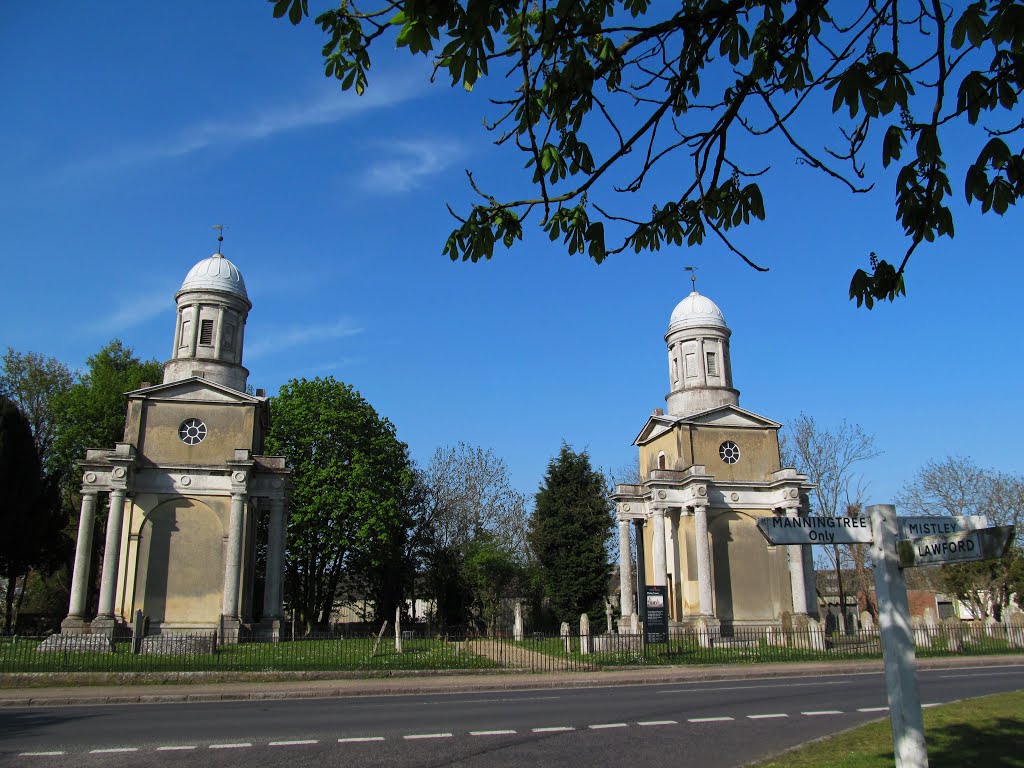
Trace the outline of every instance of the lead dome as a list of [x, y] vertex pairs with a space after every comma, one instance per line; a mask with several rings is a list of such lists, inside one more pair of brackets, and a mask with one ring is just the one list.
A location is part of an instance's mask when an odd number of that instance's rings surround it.
[[679, 330], [698, 327], [712, 327], [727, 328], [723, 313], [713, 301], [697, 292], [693, 291], [676, 306], [671, 315], [669, 326], [669, 333]]
[[216, 253], [193, 266], [182, 284], [180, 291], [210, 290], [226, 292], [240, 297], [248, 301], [247, 293], [244, 280], [241, 273], [235, 265], [221, 254]]

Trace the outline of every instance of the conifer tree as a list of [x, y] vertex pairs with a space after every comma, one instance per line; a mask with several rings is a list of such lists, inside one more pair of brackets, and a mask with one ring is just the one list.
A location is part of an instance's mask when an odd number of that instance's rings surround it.
[[593, 469], [586, 451], [576, 452], [564, 442], [558, 455], [550, 461], [545, 478], [536, 496], [536, 506], [531, 522], [530, 537], [546, 595], [557, 620], [574, 623], [581, 613], [602, 612], [611, 569], [607, 546], [611, 533], [613, 520], [604, 477]]

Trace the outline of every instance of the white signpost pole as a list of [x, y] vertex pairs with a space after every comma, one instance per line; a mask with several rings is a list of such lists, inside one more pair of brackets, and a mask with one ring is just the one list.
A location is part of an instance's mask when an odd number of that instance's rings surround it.
[[867, 508], [871, 521], [874, 541], [871, 550], [873, 563], [887, 694], [891, 720], [896, 768], [927, 768], [928, 762], [920, 697], [917, 680], [915, 653], [906, 586], [900, 567], [897, 545], [899, 533], [896, 511], [894, 505], [872, 505]]

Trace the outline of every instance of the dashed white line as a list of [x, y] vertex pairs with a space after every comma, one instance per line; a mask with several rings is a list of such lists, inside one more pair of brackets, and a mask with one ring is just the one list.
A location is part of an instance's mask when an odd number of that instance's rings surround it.
[[193, 750], [197, 749], [196, 745], [173, 745], [169, 746], [163, 746], [157, 747], [157, 751], [186, 751]]
[[679, 723], [674, 720], [657, 720], [655, 721], [639, 721], [636, 725], [643, 726], [653, 726], [672, 725], [676, 725]]
[[375, 742], [380, 742], [385, 740], [383, 736], [371, 736], [369, 737], [347, 737], [338, 739], [338, 743], [352, 743]]
[[286, 746], [309, 745], [314, 745], [319, 743], [318, 740], [312, 739], [314, 740], [301, 740], [277, 741], [269, 742], [269, 746]]
[[213, 744], [209, 745], [209, 749], [223, 749], [246, 748], [252, 747], [252, 743], [226, 743], [222, 744]]
[[889, 707], [885, 706], [879, 707], [872, 707], [858, 708], [857, 712], [866, 713], [881, 712], [888, 711]]
[[24, 757], [34, 757], [38, 756], [42, 757], [53, 756], [62, 756], [66, 753], [63, 751], [43, 751], [39, 752], [25, 752], [19, 753], [19, 756]]
[[703, 723], [718, 722], [733, 721], [734, 717], [724, 716], [720, 716], [718, 717], [690, 718], [687, 721], [691, 723]]
[[534, 733], [549, 733], [566, 732], [576, 730], [572, 727], [564, 726], [557, 727], [549, 727], [533, 728], [532, 731]]
[[839, 710], [822, 710], [820, 711], [805, 711], [801, 712], [802, 715], [809, 716], [818, 716], [839, 715], [844, 713]]
[[939, 706], [941, 705], [941, 702], [934, 702], [930, 703], [925, 703], [921, 704], [922, 708], [929, 708]]
[[785, 718], [789, 716], [784, 713], [766, 713], [768, 714], [763, 714], [747, 715], [748, 719], [762, 719]]
[[411, 734], [403, 736], [403, 739], [408, 740], [431, 739], [451, 738], [454, 735], [448, 731], [443, 733], [415, 734]]
[[90, 754], [126, 753], [137, 752], [139, 748], [129, 747], [120, 747], [116, 748], [107, 748], [90, 750]]
[[489, 730], [485, 731], [470, 731], [470, 736], [482, 736], [505, 735], [512, 735], [516, 734], [516, 730]]
[[618, 723], [591, 724], [587, 727], [592, 730], [596, 730], [618, 728], [623, 728], [628, 726], [628, 724], [624, 722]]

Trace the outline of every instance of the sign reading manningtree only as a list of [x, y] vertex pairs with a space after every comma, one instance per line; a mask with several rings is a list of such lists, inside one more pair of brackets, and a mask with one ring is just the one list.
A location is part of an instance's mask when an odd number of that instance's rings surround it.
[[[872, 543], [873, 535], [869, 517], [826, 517], [818, 516], [796, 517], [781, 517], [773, 516], [758, 519], [757, 527], [770, 543], [777, 545], [837, 544]], [[897, 517], [899, 538], [910, 539], [939, 535], [954, 535], [988, 528], [987, 518], [983, 515], [969, 516], [933, 517]]]

